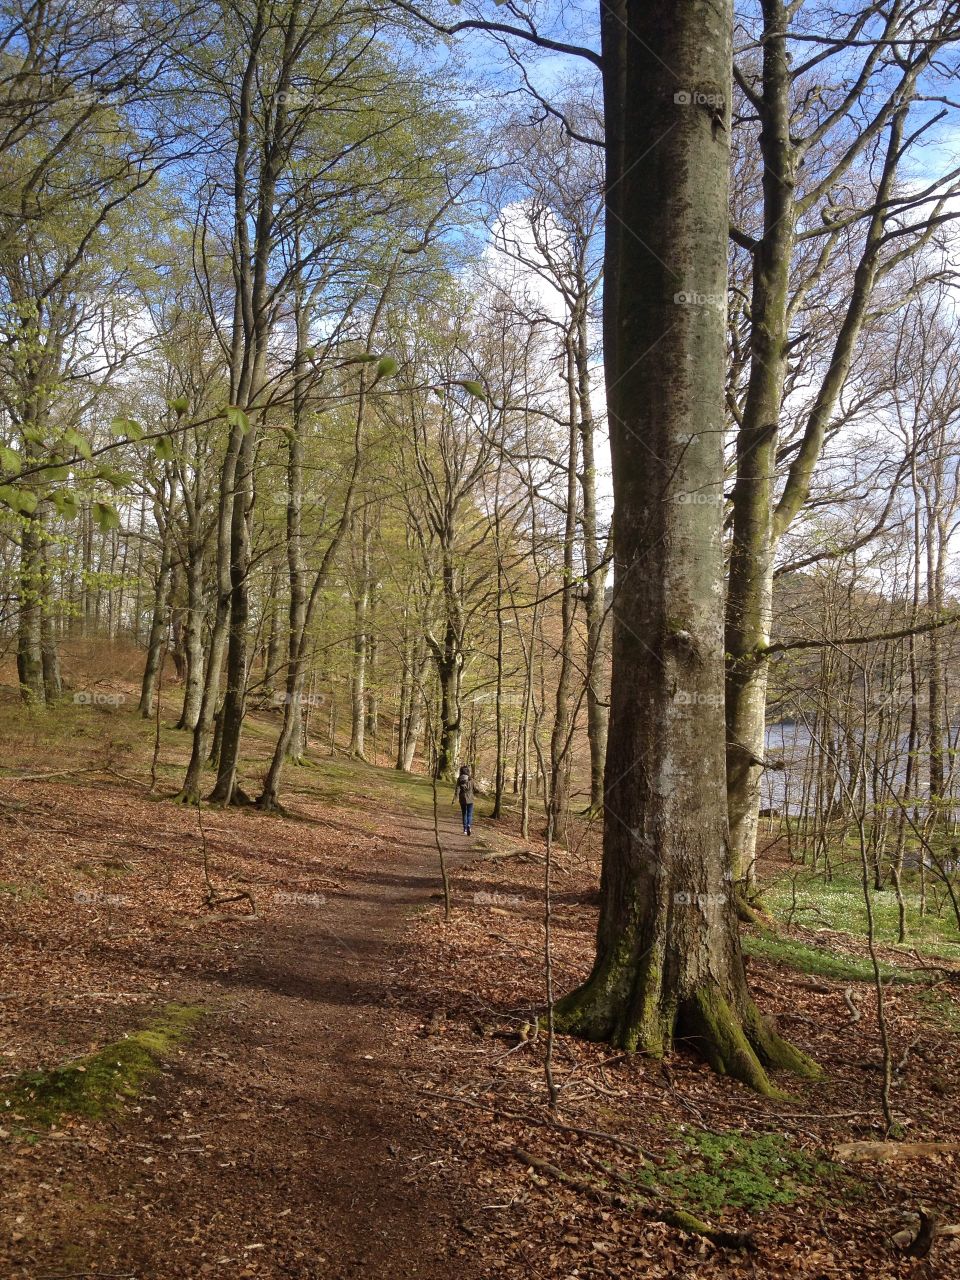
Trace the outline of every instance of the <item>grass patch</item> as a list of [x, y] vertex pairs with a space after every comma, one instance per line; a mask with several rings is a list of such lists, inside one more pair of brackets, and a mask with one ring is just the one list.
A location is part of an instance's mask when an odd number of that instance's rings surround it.
[[[790, 922], [794, 919], [809, 925], [815, 923], [830, 929], [865, 938], [867, 931], [867, 920], [859, 862], [852, 863], [848, 860], [833, 867], [831, 879], [804, 866], [763, 886], [764, 906], [778, 918]], [[917, 873], [911, 872], [904, 875], [905, 921], [909, 948], [933, 957], [960, 959], [960, 933], [943, 885], [938, 885], [932, 875], [928, 884], [927, 911], [921, 915]], [[886, 946], [897, 946], [899, 915], [895, 892], [888, 883], [882, 890], [870, 889], [876, 941]]]
[[70, 1114], [95, 1118], [119, 1109], [125, 1101], [137, 1096], [145, 1080], [158, 1072], [165, 1057], [184, 1040], [203, 1011], [198, 1007], [172, 1004], [165, 1007], [159, 1017], [146, 1027], [110, 1044], [91, 1054], [45, 1071], [25, 1071], [0, 1091], [0, 1115], [41, 1127], [51, 1127]]
[[[807, 974], [848, 982], [872, 982], [874, 978], [873, 966], [869, 958], [846, 955], [809, 945], [791, 937], [765, 931], [758, 933], [744, 933], [742, 940], [743, 949], [748, 955], [781, 964]], [[882, 977], [898, 983], [920, 984], [929, 981], [929, 976], [920, 970], [903, 968], [880, 961], [879, 969]]]
[[791, 1204], [810, 1194], [810, 1189], [835, 1179], [841, 1171], [831, 1162], [814, 1159], [793, 1146], [782, 1135], [734, 1131], [723, 1133], [699, 1132], [682, 1134], [678, 1148], [668, 1153], [664, 1164], [657, 1168], [646, 1166], [637, 1171], [636, 1181], [649, 1189], [667, 1193], [676, 1204], [694, 1212], [716, 1213], [730, 1207], [758, 1211], [777, 1205]]

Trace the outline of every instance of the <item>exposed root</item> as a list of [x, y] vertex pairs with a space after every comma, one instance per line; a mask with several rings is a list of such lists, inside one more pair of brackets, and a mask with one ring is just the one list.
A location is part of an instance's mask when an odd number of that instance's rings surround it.
[[611, 964], [596, 971], [588, 982], [558, 1002], [553, 1013], [556, 1030], [632, 1052], [639, 1050], [656, 1058], [664, 1055], [676, 1038], [690, 1043], [718, 1074], [731, 1076], [767, 1097], [788, 1097], [771, 1083], [767, 1070], [780, 1068], [807, 1079], [817, 1078], [821, 1071], [811, 1059], [782, 1039], [760, 1014], [751, 1000], [740, 1015], [716, 985], [705, 985], [675, 1011], [662, 1010], [652, 981], [652, 955], [627, 1000], [621, 987], [623, 971]]

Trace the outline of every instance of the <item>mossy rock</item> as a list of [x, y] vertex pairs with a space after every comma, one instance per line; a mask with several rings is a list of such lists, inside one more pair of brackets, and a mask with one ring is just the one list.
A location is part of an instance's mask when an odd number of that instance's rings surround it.
[[159, 1017], [147, 1026], [86, 1056], [47, 1070], [23, 1072], [0, 1091], [0, 1114], [22, 1123], [46, 1128], [58, 1124], [64, 1117], [75, 1115], [96, 1118], [116, 1110], [138, 1095], [145, 1081], [159, 1071], [163, 1061], [188, 1035], [203, 1012], [199, 1007], [170, 1004], [163, 1009]]

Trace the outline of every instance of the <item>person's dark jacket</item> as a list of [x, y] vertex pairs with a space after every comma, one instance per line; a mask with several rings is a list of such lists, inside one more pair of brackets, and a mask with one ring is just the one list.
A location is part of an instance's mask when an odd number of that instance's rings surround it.
[[460, 774], [457, 780], [456, 789], [457, 797], [462, 807], [474, 803], [474, 789], [472, 777], [468, 774]]

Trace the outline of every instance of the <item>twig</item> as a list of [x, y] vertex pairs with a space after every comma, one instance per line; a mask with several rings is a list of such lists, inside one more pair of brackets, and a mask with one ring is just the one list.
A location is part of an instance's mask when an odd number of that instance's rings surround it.
[[[685, 1211], [652, 1207], [651, 1214], [653, 1220], [663, 1222], [691, 1234], [700, 1235], [719, 1245], [743, 1249], [752, 1249], [756, 1246], [751, 1234], [714, 1228]], [[633, 1208], [631, 1199], [620, 1194], [569, 1174], [552, 1164], [519, 1147], [513, 1147], [510, 1152], [526, 1165], [584, 1193], [600, 1197], [622, 1208]], [[619, 1181], [631, 1185], [634, 1194], [649, 1194], [645, 1188], [635, 1187], [614, 1171], [608, 1171]]]
[[202, 845], [202, 864], [206, 890], [205, 905], [209, 908], [225, 905], [231, 902], [244, 900], [248, 901], [253, 916], [258, 915], [255, 902], [251, 894], [247, 891], [242, 890], [232, 895], [219, 895], [210, 877], [208, 847], [202, 817], [201, 802], [198, 794], [197, 801], [197, 808], [198, 822]]
[[8, 775], [0, 778], [1, 782], [14, 782], [44, 780], [49, 778], [66, 777], [106, 771], [103, 765], [90, 767], [52, 771], [44, 773]]
[[489, 1111], [495, 1115], [507, 1118], [521, 1120], [544, 1127], [559, 1129], [583, 1137], [589, 1137], [608, 1142], [642, 1158], [656, 1163], [656, 1157], [638, 1145], [617, 1135], [594, 1129], [570, 1125], [551, 1116], [537, 1116], [531, 1113], [511, 1111], [500, 1107], [461, 1097], [424, 1090], [424, 1096], [441, 1098], [475, 1108]]
[[510, 1152], [526, 1165], [553, 1178], [558, 1181], [579, 1191], [611, 1201], [619, 1207], [626, 1208], [630, 1206], [630, 1200], [621, 1194], [599, 1186], [593, 1182], [568, 1174], [555, 1165], [519, 1147], [513, 1147]]

